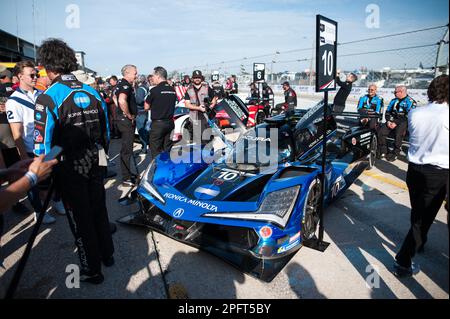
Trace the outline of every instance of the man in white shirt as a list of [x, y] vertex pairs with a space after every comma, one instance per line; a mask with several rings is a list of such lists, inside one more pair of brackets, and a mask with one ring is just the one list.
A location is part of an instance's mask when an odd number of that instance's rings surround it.
[[[17, 76], [19, 79], [19, 86], [15, 92], [10, 96], [6, 104], [7, 117], [10, 125], [13, 137], [22, 160], [33, 158], [34, 141], [42, 137], [36, 134], [35, 125], [35, 103], [37, 98], [42, 92], [35, 89], [37, 78], [37, 74], [35, 68], [34, 63], [30, 61], [23, 61], [16, 64]], [[42, 206], [40, 201], [38, 188], [36, 187], [29, 192], [28, 196], [32, 205], [36, 212], [40, 211]], [[53, 207], [58, 212], [64, 215], [65, 211], [61, 201], [55, 201]], [[46, 213], [43, 222], [46, 224], [54, 223], [57, 219]]]
[[411, 227], [405, 239], [401, 248], [395, 258], [394, 274], [399, 277], [410, 276], [419, 269], [411, 262], [416, 252], [422, 252], [427, 239], [427, 234], [446, 196], [448, 182], [449, 162], [449, 75], [442, 75], [433, 80], [428, 89], [429, 106], [420, 107], [411, 111], [408, 120], [408, 124], [410, 135], [410, 146], [408, 155], [409, 163], [407, 175], [407, 183], [409, 191], [411, 204]]

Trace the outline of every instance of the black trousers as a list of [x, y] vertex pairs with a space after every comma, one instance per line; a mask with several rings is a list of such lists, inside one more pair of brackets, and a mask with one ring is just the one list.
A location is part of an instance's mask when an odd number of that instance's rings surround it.
[[130, 160], [133, 155], [133, 147], [134, 141], [135, 125], [132, 121], [127, 118], [121, 117], [118, 123], [118, 128], [121, 134], [122, 143], [120, 152], [122, 180], [129, 180], [132, 175], [130, 164]]
[[446, 191], [448, 180], [448, 170], [438, 168], [428, 165], [418, 165], [410, 163], [408, 169], [406, 181], [409, 191], [411, 206], [411, 227], [398, 253], [395, 258], [400, 265], [406, 267], [411, 267], [411, 261], [417, 250], [425, 244], [427, 240], [427, 234], [446, 196]]
[[89, 273], [97, 273], [101, 272], [101, 261], [107, 259], [113, 255], [114, 249], [106, 205], [106, 199], [104, 185], [104, 180], [105, 168], [94, 165], [89, 174], [89, 178], [84, 177], [75, 172], [69, 164], [62, 163], [57, 172], [57, 179], [58, 185], [61, 191], [62, 200], [66, 210], [69, 223], [72, 232], [74, 236], [82, 269]]
[[174, 124], [173, 120], [152, 120], [151, 128], [149, 136], [149, 148], [151, 153], [152, 160], [153, 159], [162, 152], [169, 152], [172, 146], [172, 142], [170, 137], [171, 133], [174, 129]]
[[398, 124], [395, 128], [396, 129], [391, 130], [386, 124], [381, 127], [378, 132], [379, 149], [380, 153], [382, 153], [387, 154], [388, 150], [387, 145], [387, 137], [390, 135], [391, 131], [395, 131], [395, 145], [394, 152], [397, 156], [400, 153], [403, 139], [406, 134], [408, 125], [407, 121], [403, 121]]

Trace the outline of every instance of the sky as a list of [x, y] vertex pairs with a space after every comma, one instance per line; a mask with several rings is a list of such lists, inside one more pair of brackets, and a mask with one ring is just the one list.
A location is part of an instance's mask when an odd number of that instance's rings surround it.
[[[448, 24], [449, 0], [432, 0], [428, 1], [410, 0], [263, 0], [256, 1], [242, 0], [193, 0], [189, 1], [175, 0], [160, 1], [150, 0], [99, 0], [95, 1], [81, 0], [0, 0], [0, 29], [40, 45], [44, 38], [53, 37], [64, 39], [73, 49], [86, 52], [86, 66], [102, 75], [119, 74], [122, 66], [126, 64], [136, 64], [140, 73], [151, 73], [154, 67], [160, 65], [171, 71], [176, 70], [189, 73], [198, 67], [204, 71], [218, 70], [234, 72], [239, 69], [241, 64], [248, 70], [253, 62], [266, 62], [270, 71], [278, 72], [288, 70], [303, 70], [311, 66], [311, 61], [299, 62], [282, 62], [313, 57], [313, 50], [285, 53], [286, 51], [313, 47], [315, 31], [315, 15], [320, 14], [338, 22], [338, 43], [395, 33]], [[354, 57], [344, 57], [338, 60], [338, 68], [357, 68], [364, 65], [377, 68], [391, 64], [395, 66], [417, 66], [420, 60], [424, 65], [431, 64], [435, 57], [433, 47], [415, 50]], [[392, 38], [339, 48], [338, 53], [345, 54], [434, 43], [440, 40], [444, 28], [397, 38]], [[365, 11], [368, 5], [376, 5], [379, 10], [379, 28], [367, 27], [366, 21], [373, 13]], [[33, 2], [36, 10], [33, 20]], [[270, 54], [258, 59], [252, 57]]]

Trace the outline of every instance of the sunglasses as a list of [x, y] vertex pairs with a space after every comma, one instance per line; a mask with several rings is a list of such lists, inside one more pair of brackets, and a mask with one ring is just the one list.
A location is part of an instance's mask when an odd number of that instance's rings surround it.
[[40, 78], [40, 75], [38, 74], [29, 74], [28, 76], [32, 79], [36, 78]]

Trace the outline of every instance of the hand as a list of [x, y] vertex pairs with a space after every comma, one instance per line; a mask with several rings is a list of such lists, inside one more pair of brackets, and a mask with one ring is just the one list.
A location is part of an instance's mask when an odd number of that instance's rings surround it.
[[126, 117], [132, 121], [135, 119], [135, 116], [130, 114], [127, 114]]
[[33, 162], [31, 164], [28, 169], [32, 172], [36, 174], [38, 178], [38, 182], [39, 182], [46, 179], [50, 175], [52, 171], [52, 167], [58, 163], [58, 159], [54, 159], [50, 161], [44, 162], [44, 155], [42, 155], [37, 158], [34, 158]]
[[388, 121], [387, 124], [387, 126], [391, 129], [395, 129], [397, 125], [396, 123]]
[[201, 105], [201, 106], [198, 107], [198, 110], [201, 112], [206, 112], [206, 108], [205, 107]]
[[368, 120], [367, 118], [363, 118], [362, 120], [361, 118], [361, 122], [363, 125], [367, 124]]

